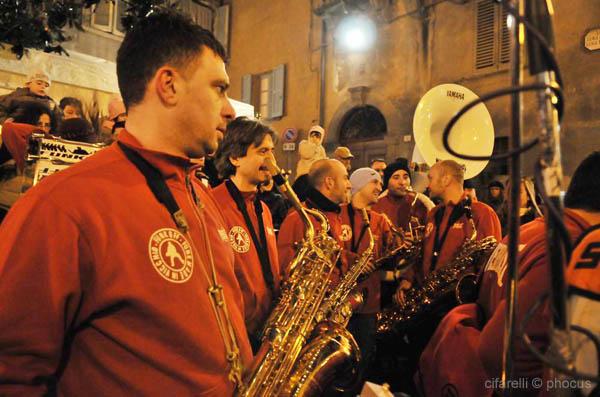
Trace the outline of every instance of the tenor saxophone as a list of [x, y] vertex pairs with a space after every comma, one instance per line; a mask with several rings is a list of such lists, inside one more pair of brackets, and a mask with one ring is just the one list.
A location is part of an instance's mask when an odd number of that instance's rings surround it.
[[[439, 313], [440, 310], [447, 311], [450, 307], [464, 302], [464, 297], [467, 293], [463, 287], [468, 284], [466, 280], [472, 280], [479, 270], [480, 266], [496, 247], [497, 243], [496, 239], [490, 236], [476, 241], [477, 233], [472, 217], [468, 217], [474, 233], [465, 240], [457, 254], [449, 264], [434, 271], [427, 276], [421, 286], [412, 288], [406, 292], [404, 302], [400, 305], [385, 310], [377, 314], [377, 334], [388, 334], [394, 331], [399, 332], [413, 328], [433, 313]], [[455, 303], [448, 304], [448, 298]]]
[[[340, 362], [352, 362], [357, 353], [356, 343], [343, 327], [333, 323], [328, 329], [324, 324], [317, 327], [316, 318], [332, 288], [332, 272], [339, 257], [341, 249], [335, 240], [327, 234], [329, 225], [324, 215], [317, 211], [304, 208], [277, 166], [270, 159], [266, 163], [282, 191], [292, 203], [300, 215], [305, 227], [305, 235], [291, 264], [290, 277], [283, 283], [281, 295], [277, 304], [268, 319], [262, 335], [262, 344], [244, 385], [238, 391], [238, 396], [315, 396], [321, 386], [329, 380], [319, 376], [318, 371], [305, 376], [301, 375], [308, 364], [317, 363], [315, 367], [319, 366], [319, 358], [307, 352], [314, 352], [314, 344], [326, 347], [335, 344], [341, 346], [336, 357]], [[317, 233], [308, 215], [316, 217], [322, 226]]]

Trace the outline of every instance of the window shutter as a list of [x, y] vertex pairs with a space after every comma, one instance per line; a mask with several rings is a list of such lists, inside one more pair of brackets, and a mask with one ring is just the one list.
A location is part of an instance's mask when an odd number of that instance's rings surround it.
[[500, 54], [499, 58], [501, 64], [505, 64], [510, 62], [511, 56], [511, 41], [510, 37], [511, 33], [507, 25], [508, 12], [506, 11], [505, 7], [501, 7], [502, 11], [501, 13], [500, 30]]
[[242, 88], [241, 101], [244, 102], [248, 104], [252, 104], [252, 75], [248, 74], [242, 77]]
[[225, 49], [229, 52], [229, 27], [230, 5], [223, 5], [225, 6], [218, 7], [216, 11], [214, 25], [214, 34], [218, 41], [222, 44]]
[[283, 117], [284, 113], [285, 75], [285, 65], [281, 64], [272, 71], [271, 85], [271, 92], [269, 118]]
[[497, 9], [494, 2], [487, 0], [477, 0], [476, 5], [476, 44], [475, 69], [483, 69], [494, 66], [495, 62], [495, 29], [496, 13]]

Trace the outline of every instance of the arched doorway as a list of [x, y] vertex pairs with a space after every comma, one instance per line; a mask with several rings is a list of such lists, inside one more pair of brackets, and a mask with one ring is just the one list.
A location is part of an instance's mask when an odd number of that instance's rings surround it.
[[372, 158], [386, 158], [386, 147], [383, 141], [387, 133], [387, 123], [385, 118], [380, 110], [374, 106], [370, 105], [361, 105], [348, 110], [341, 119], [339, 131], [339, 139], [340, 145], [347, 146], [351, 151], [355, 157], [352, 163], [354, 169], [364, 166], [367, 166]]
[[375, 107], [371, 105], [364, 105], [350, 109], [344, 116], [341, 123], [340, 132], [340, 142], [344, 145], [348, 145], [360, 141], [366, 141], [383, 139], [387, 132], [387, 123], [382, 113]]

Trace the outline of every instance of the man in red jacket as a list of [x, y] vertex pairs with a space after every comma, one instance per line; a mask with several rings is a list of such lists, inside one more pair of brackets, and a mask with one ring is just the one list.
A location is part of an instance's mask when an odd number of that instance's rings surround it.
[[[352, 194], [351, 203], [341, 206], [342, 224], [342, 237], [344, 251], [349, 266], [353, 266], [369, 246], [370, 240], [367, 226], [369, 226], [373, 235], [375, 244], [372, 259], [376, 260], [383, 257], [388, 249], [393, 245], [393, 236], [389, 221], [386, 216], [369, 209], [377, 202], [382, 189], [381, 178], [378, 172], [370, 168], [358, 168], [352, 173], [350, 180], [352, 187]], [[354, 312], [347, 327], [355, 338], [360, 348], [361, 354], [360, 375], [364, 374], [371, 364], [375, 355], [376, 315], [381, 309], [380, 289], [381, 271], [374, 271], [357, 286], [357, 290], [362, 293], [364, 304]], [[365, 224], [361, 209], [366, 209], [369, 219], [369, 225]], [[358, 392], [362, 387], [362, 377], [357, 388]], [[372, 270], [370, 265], [368, 270]]]
[[[346, 168], [342, 163], [334, 159], [323, 159], [313, 163], [308, 174], [308, 181], [310, 186], [306, 193], [307, 197], [305, 203], [307, 207], [319, 210], [326, 216], [330, 227], [330, 235], [342, 245], [341, 209], [340, 204], [344, 203], [351, 187]], [[301, 219], [296, 211], [291, 211], [281, 225], [278, 237], [278, 248], [280, 267], [285, 277], [289, 276], [289, 266], [296, 253], [296, 244], [304, 239], [304, 227]], [[337, 281], [347, 268], [345, 257], [342, 255], [340, 260], [333, 272], [332, 280]], [[320, 230], [320, 225], [315, 218], [311, 216], [311, 220], [315, 226], [316, 230]]]
[[170, 12], [152, 14], [126, 35], [117, 55], [118, 84], [128, 111], [126, 129], [119, 134], [118, 142], [64, 171], [50, 176], [27, 192], [10, 211], [0, 228], [0, 395], [123, 396], [185, 396], [232, 395], [241, 378], [243, 367], [251, 365], [252, 354], [244, 321], [242, 295], [234, 271], [234, 259], [221, 211], [210, 191], [194, 178], [191, 160], [214, 152], [234, 112], [226, 93], [230, 81], [224, 67], [225, 51], [213, 35], [183, 16]]
[[[384, 171], [383, 184], [383, 188], [387, 190], [387, 195], [381, 198], [373, 207], [375, 211], [386, 214], [396, 228], [401, 228], [405, 231], [409, 231], [409, 226], [412, 221], [416, 220], [420, 225], [424, 225], [426, 220], [428, 209], [424, 201], [417, 198], [417, 194], [411, 191], [411, 173], [407, 159], [400, 158], [395, 162], [388, 165]], [[427, 203], [430, 203], [427, 197]]]
[[[395, 227], [415, 237], [417, 233], [422, 235], [427, 216], [428, 210], [435, 205], [423, 194], [411, 191], [411, 173], [407, 159], [400, 158], [395, 162], [390, 164], [384, 169], [383, 188], [387, 190], [387, 194], [380, 198], [373, 208], [377, 212], [387, 215]], [[383, 276], [382, 295], [383, 306], [389, 306], [392, 302], [392, 297], [398, 286], [409, 289], [414, 274], [411, 268], [398, 279], [396, 269], [387, 269]]]
[[212, 191], [219, 200], [225, 220], [229, 239], [235, 255], [235, 272], [243, 294], [246, 324], [255, 353], [260, 345], [259, 334], [265, 321], [271, 310], [274, 299], [278, 294], [280, 277], [276, 239], [269, 207], [257, 198], [258, 186], [271, 178], [263, 160], [273, 155], [275, 133], [264, 124], [244, 118], [238, 118], [229, 124], [224, 138], [215, 157], [220, 177], [226, 180]]
[[[420, 359], [419, 382], [426, 396], [439, 396], [442, 390], [450, 387], [456, 390], [456, 395], [480, 397], [491, 396], [495, 389], [501, 389], [500, 376], [502, 364], [503, 341], [506, 305], [505, 290], [507, 283], [507, 238], [493, 252], [484, 269], [477, 303], [458, 306], [447, 315], [440, 324]], [[525, 315], [551, 287], [549, 281], [549, 265], [546, 250], [546, 234], [544, 218], [539, 218], [521, 227], [518, 265], [517, 304], [516, 324], [522, 324]], [[600, 184], [597, 176], [600, 172], [600, 152], [595, 152], [584, 160], [575, 171], [565, 198], [564, 221], [572, 240], [576, 240], [585, 230], [600, 223]], [[513, 396], [535, 396], [546, 391], [546, 384], [535, 384], [543, 375], [543, 365], [525, 346], [519, 336], [513, 342], [514, 353], [513, 378], [521, 380], [514, 391]], [[525, 331], [539, 351], [544, 351], [548, 348], [551, 314], [547, 306], [535, 312], [527, 324]]]
[[[419, 283], [433, 271], [447, 265], [456, 256], [465, 240], [471, 238], [474, 232], [470, 218], [475, 226], [477, 240], [490, 236], [494, 237], [499, 241], [501, 237], [501, 229], [498, 217], [491, 207], [481, 202], [473, 202], [469, 200], [463, 190], [464, 170], [462, 166], [453, 160], [444, 160], [437, 163], [429, 170], [429, 187], [432, 197], [438, 197], [443, 201], [430, 211], [427, 217], [423, 247], [423, 260], [421, 266], [415, 269], [415, 276], [410, 283]], [[399, 300], [403, 300], [402, 286], [397, 296]]]

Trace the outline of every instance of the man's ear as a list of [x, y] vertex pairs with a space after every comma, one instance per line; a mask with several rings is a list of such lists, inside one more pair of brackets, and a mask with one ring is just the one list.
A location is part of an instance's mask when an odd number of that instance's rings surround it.
[[239, 167], [240, 161], [239, 163], [239, 158], [230, 156], [229, 159], [229, 160], [234, 167]]
[[154, 83], [154, 87], [157, 95], [163, 104], [169, 106], [173, 106], [177, 104], [179, 100], [178, 94], [180, 93], [180, 81], [182, 77], [173, 67], [168, 66], [160, 67], [155, 74]]
[[450, 185], [451, 181], [451, 176], [447, 173], [443, 175], [441, 179], [442, 183], [443, 186], [446, 187]]
[[330, 176], [328, 176], [324, 178], [325, 187], [329, 190], [333, 189], [335, 182], [333, 178]]

